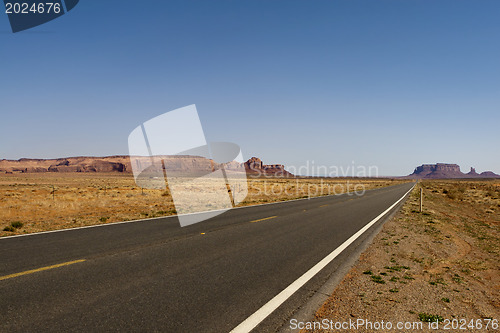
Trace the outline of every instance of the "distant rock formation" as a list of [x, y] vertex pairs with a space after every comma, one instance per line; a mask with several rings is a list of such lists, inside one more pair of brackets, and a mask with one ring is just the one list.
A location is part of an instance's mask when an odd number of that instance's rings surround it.
[[473, 178], [478, 176], [480, 175], [476, 172], [475, 168], [471, 167], [470, 173], [469, 171], [466, 175], [469, 177]]
[[11, 173], [32, 173], [55, 172], [126, 172], [131, 170], [128, 156], [111, 156], [102, 158], [90, 157], [76, 157], [57, 159], [30, 159], [24, 158], [17, 160], [0, 160], [0, 172]]
[[253, 157], [244, 163], [247, 170], [262, 170], [263, 168], [263, 163], [260, 158], [255, 157]]
[[[124, 156], [92, 157], [74, 157], [55, 159], [28, 159], [24, 158], [17, 160], [0, 160], [0, 173], [39, 173], [50, 172], [69, 173], [73, 172], [82, 173], [110, 173], [114, 172], [125, 173], [132, 173], [132, 169], [130, 157]], [[173, 156], [165, 156], [163, 160], [167, 170], [178, 171], [199, 171], [205, 173], [210, 172], [215, 169], [219, 169], [221, 165], [213, 162], [212, 160], [197, 156], [177, 155]], [[259, 158], [253, 157], [246, 162], [240, 163], [234, 161], [223, 164], [225, 169], [240, 172], [248, 172], [254, 175], [293, 176], [280, 164], [268, 165], [264, 165]], [[138, 159], [140, 164], [142, 157]], [[149, 158], [145, 157], [143, 158], [149, 161]]]
[[84, 163], [72, 165], [70, 161], [66, 160], [58, 164], [49, 166], [48, 171], [51, 172], [123, 172], [126, 170], [126, 166], [122, 163], [99, 160], [96, 160], [89, 163]]
[[486, 171], [478, 174], [474, 168], [471, 168], [470, 172], [466, 174], [461, 172], [459, 165], [453, 164], [438, 163], [436, 164], [426, 164], [416, 167], [413, 173], [404, 178], [421, 179], [443, 179], [466, 178], [500, 178], [500, 176], [490, 171]]
[[276, 176], [287, 177], [294, 176], [285, 169], [284, 165], [278, 164], [264, 165], [260, 158], [255, 157], [251, 157], [248, 161], [244, 163], [247, 173], [261, 175], [271, 175]]
[[487, 171], [483, 172], [476, 177], [483, 178], [500, 178], [500, 175], [496, 174], [491, 171]]

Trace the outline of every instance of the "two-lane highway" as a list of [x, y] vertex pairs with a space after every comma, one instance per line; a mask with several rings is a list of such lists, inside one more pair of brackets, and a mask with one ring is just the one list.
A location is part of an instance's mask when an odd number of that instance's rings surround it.
[[[354, 235], [404, 197], [414, 184], [409, 183], [368, 191], [362, 196], [349, 195], [331, 196], [235, 209], [204, 222], [181, 228], [176, 217], [164, 218], [0, 239], [0, 331], [152, 331], [175, 332], [228, 332], [237, 327], [249, 328], [247, 318], [258, 318], [255, 313]], [[281, 306], [268, 317], [279, 316], [286, 319], [288, 313], [302, 304], [331, 274], [332, 265], [325, 265], [324, 269], [304, 284]], [[270, 331], [272, 326], [257, 326], [257, 331]]]

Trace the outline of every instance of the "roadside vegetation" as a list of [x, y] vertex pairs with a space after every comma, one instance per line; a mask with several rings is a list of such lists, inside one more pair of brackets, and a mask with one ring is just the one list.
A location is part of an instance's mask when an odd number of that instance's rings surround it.
[[[396, 216], [385, 224], [382, 230], [325, 303], [317, 312], [314, 320], [328, 319], [335, 321], [355, 320], [359, 318], [372, 321], [413, 322], [430, 322], [459, 319], [476, 320], [500, 319], [500, 180], [479, 181], [459, 180], [454, 181], [433, 180], [420, 182]], [[419, 189], [423, 188], [424, 198], [423, 213], [419, 209]]]

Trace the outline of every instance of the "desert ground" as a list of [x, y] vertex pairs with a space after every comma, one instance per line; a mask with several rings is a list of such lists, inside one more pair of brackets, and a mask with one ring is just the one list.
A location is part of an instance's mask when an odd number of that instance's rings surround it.
[[[400, 330], [405, 332], [422, 331], [427, 332], [429, 321], [439, 321], [439, 331], [447, 331], [445, 326], [448, 322], [448, 331], [494, 331], [500, 317], [500, 180], [479, 181], [463, 180], [431, 180], [419, 182], [409, 198], [396, 216], [385, 224], [382, 230], [325, 303], [317, 312], [311, 323], [319, 322], [325, 319], [335, 322], [356, 321], [360, 319], [373, 322], [390, 321], [395, 325], [399, 322], [424, 325], [422, 329], [417, 328]], [[420, 187], [424, 192], [423, 213], [419, 209]], [[370, 332], [376, 331], [363, 325], [360, 329], [343, 331]], [[303, 332], [329, 332], [329, 329], [311, 329]]]
[[[132, 175], [117, 173], [20, 173], [0, 175], [0, 236], [6, 236], [123, 221], [173, 215], [177, 213], [168, 190], [141, 189], [135, 183]], [[364, 190], [396, 184], [404, 180], [384, 179], [344, 179], [296, 178], [250, 177], [248, 181], [249, 196], [239, 205], [250, 205], [323, 195], [343, 193], [347, 191], [360, 193]]]

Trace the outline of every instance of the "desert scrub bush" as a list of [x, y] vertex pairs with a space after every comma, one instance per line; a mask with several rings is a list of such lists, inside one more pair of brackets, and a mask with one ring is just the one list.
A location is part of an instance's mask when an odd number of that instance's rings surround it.
[[444, 318], [442, 316], [434, 314], [430, 314], [422, 312], [418, 314], [419, 319], [423, 322], [434, 322], [438, 321], [440, 322], [444, 321]]
[[392, 273], [393, 272], [398, 271], [398, 272], [402, 270], [402, 269], [409, 270], [410, 268], [409, 266], [405, 266], [396, 265], [392, 266], [385, 266], [384, 268], [388, 270]]
[[453, 189], [446, 191], [446, 195], [449, 199], [454, 200], [462, 200], [463, 198], [463, 192], [459, 192], [458, 190]]
[[18, 229], [22, 227], [23, 225], [23, 223], [19, 221], [16, 221], [11, 223], [11, 227], [16, 228], [14, 229]]
[[385, 284], [385, 282], [380, 275], [371, 275], [371, 280], [376, 283], [383, 284]]
[[13, 232], [17, 229], [21, 228], [24, 224], [23, 223], [19, 221], [14, 221], [16, 222], [11, 222], [11, 224], [3, 229], [3, 231]]
[[434, 281], [430, 281], [429, 284], [435, 286], [439, 284], [443, 285], [447, 285], [445, 281], [441, 278], [439, 278]]

